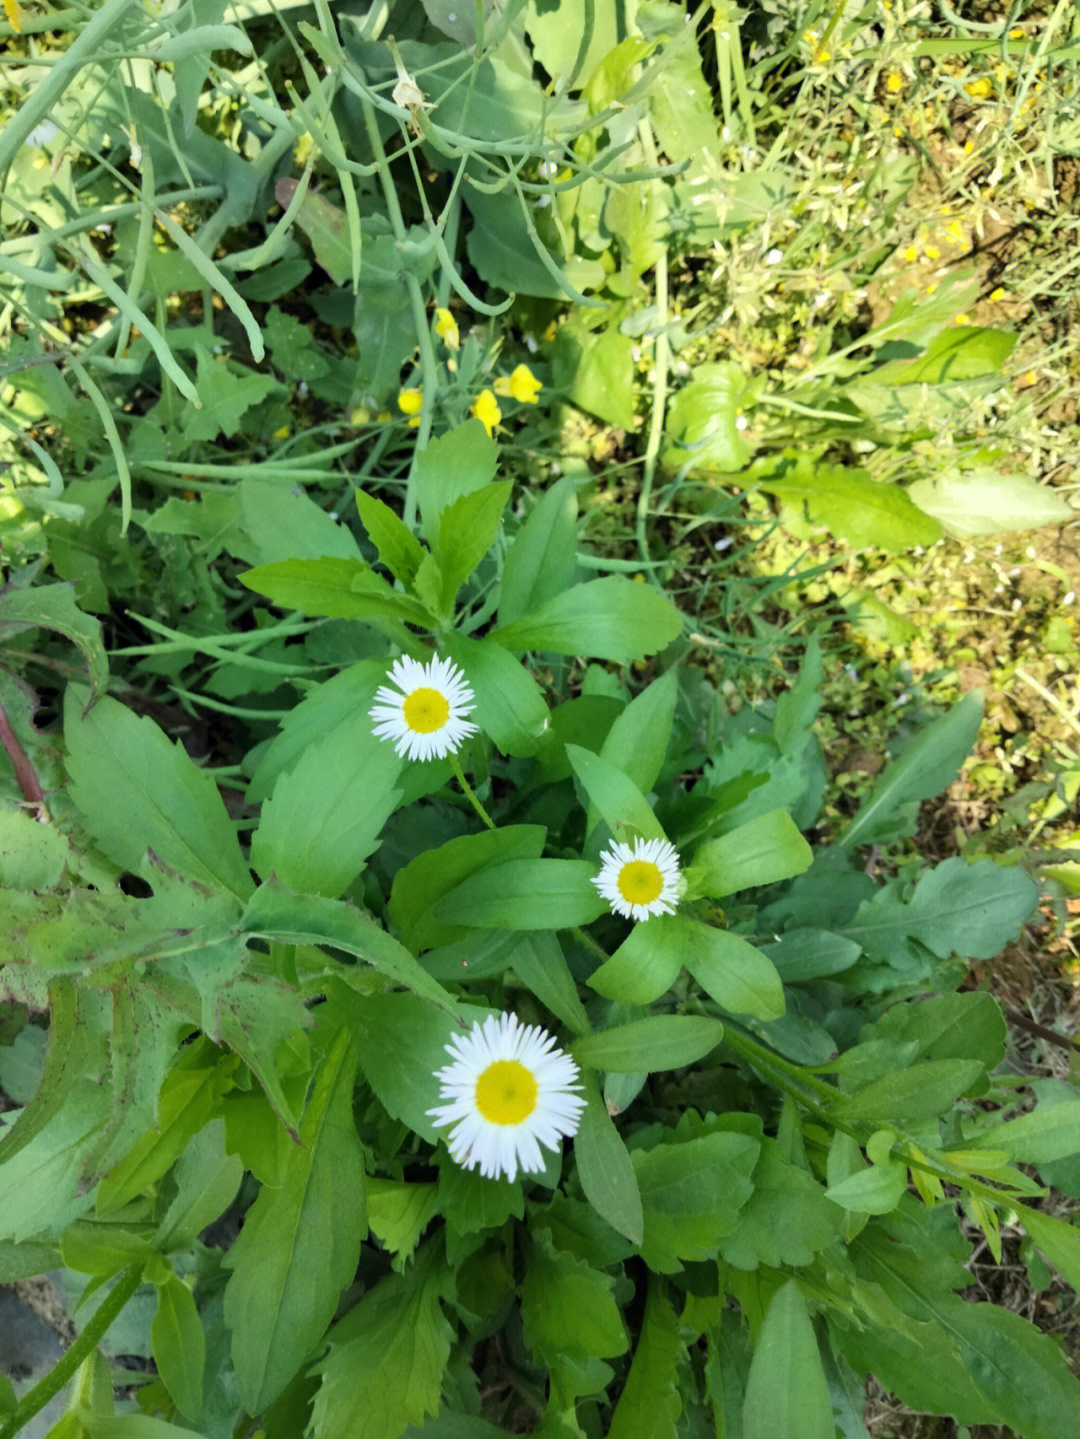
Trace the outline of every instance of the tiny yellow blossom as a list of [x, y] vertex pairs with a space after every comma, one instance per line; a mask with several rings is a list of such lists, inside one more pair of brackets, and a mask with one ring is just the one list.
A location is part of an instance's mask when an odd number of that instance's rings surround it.
[[924, 253], [927, 258], [932, 261], [938, 260], [941, 256], [941, 252], [939, 248], [933, 245], [929, 245], [925, 247]]
[[289, 425], [282, 425], [272, 433], [272, 437], [276, 440], [283, 440], [287, 438], [291, 432]]
[[501, 420], [502, 414], [492, 390], [484, 389], [477, 397], [470, 408], [469, 413], [481, 421], [489, 437], [493, 434], [495, 428]]
[[304, 166], [314, 151], [316, 146], [310, 133], [306, 132], [299, 137], [294, 148], [294, 163], [298, 166]]
[[965, 84], [964, 88], [967, 93], [974, 98], [981, 99], [989, 98], [994, 92], [994, 85], [989, 77], [983, 76], [976, 80]]
[[1000, 301], [1006, 297], [1006, 290], [1002, 287], [997, 287], [989, 294], [988, 299], [992, 302]]
[[399, 393], [397, 403], [400, 410], [405, 414], [411, 416], [419, 415], [423, 404], [423, 391], [419, 388], [406, 388]]
[[445, 308], [438, 308], [435, 313], [436, 319], [434, 327], [435, 333], [451, 350], [458, 350], [460, 343], [460, 334], [458, 326], [450, 310]]
[[349, 416], [349, 424], [353, 426], [361, 426], [370, 422], [371, 418], [371, 412], [367, 407], [362, 405], [353, 409]]
[[958, 326], [970, 326], [972, 322], [970, 317], [965, 313], [959, 313], [954, 318], [954, 323]]
[[519, 364], [509, 377], [498, 377], [494, 382], [494, 391], [495, 395], [511, 397], [520, 403], [536, 404], [538, 394], [542, 387], [541, 383], [533, 374], [527, 365]]
[[946, 228], [945, 233], [948, 238], [958, 244], [967, 244], [967, 236], [963, 226], [958, 219], [952, 219]]
[[914, 263], [919, 258], [919, 252], [917, 247], [909, 245], [902, 252], [902, 259], [908, 263]]
[[964, 140], [963, 153], [970, 154], [974, 151], [974, 142], [969, 138]]
[[897, 71], [890, 71], [886, 77], [886, 88], [888, 93], [893, 94], [897, 94], [902, 90], [904, 82], [903, 75]]

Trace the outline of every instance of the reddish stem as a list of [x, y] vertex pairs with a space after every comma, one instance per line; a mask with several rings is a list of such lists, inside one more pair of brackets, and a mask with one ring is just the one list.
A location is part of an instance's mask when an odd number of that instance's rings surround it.
[[42, 814], [47, 813], [45, 795], [33, 765], [15, 734], [2, 704], [0, 702], [0, 741], [12, 762], [20, 789], [25, 800], [39, 809]]

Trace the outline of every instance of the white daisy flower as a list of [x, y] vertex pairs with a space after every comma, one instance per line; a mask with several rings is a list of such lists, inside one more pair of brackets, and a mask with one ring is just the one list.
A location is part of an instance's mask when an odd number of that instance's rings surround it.
[[674, 913], [681, 891], [679, 857], [674, 847], [666, 840], [637, 838], [632, 846], [615, 840], [604, 854], [600, 873], [591, 880], [603, 898], [609, 902], [613, 912], [637, 921], [647, 921], [652, 915]]
[[446, 1140], [452, 1158], [465, 1169], [479, 1168], [484, 1177], [515, 1179], [519, 1169], [527, 1174], [542, 1171], [546, 1165], [539, 1145], [558, 1153], [561, 1137], [575, 1134], [586, 1101], [572, 1092], [580, 1087], [578, 1067], [547, 1032], [536, 1026], [522, 1027], [515, 1015], [505, 1014], [475, 1023], [467, 1035], [454, 1037], [445, 1047], [453, 1062], [434, 1074], [441, 1086], [441, 1098], [450, 1102], [429, 1111], [437, 1126], [454, 1125]]
[[388, 677], [397, 690], [386, 684], [377, 690], [370, 716], [376, 722], [373, 733], [378, 737], [392, 740], [399, 755], [405, 758], [423, 760], [445, 757], [456, 752], [467, 737], [476, 732], [477, 726], [464, 718], [474, 709], [475, 696], [459, 668], [450, 661], [435, 656], [425, 665], [410, 657], [396, 659]]

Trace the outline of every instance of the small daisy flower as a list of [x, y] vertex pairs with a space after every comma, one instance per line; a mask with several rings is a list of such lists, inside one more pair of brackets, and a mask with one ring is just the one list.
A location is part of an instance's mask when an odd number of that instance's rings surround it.
[[678, 853], [668, 841], [659, 839], [645, 840], [638, 838], [632, 846], [615, 840], [603, 856], [600, 873], [592, 879], [602, 897], [608, 901], [613, 912], [636, 921], [646, 921], [653, 915], [674, 913], [680, 895], [680, 870]]
[[402, 657], [394, 662], [389, 675], [391, 683], [376, 690], [375, 703], [369, 713], [375, 722], [374, 735], [393, 741], [398, 754], [404, 758], [424, 760], [444, 757], [457, 751], [464, 740], [478, 729], [465, 718], [474, 708], [474, 693], [457, 666], [434, 655], [426, 665], [410, 657]]
[[453, 1062], [434, 1074], [441, 1087], [440, 1098], [449, 1102], [429, 1111], [437, 1127], [454, 1125], [446, 1140], [452, 1158], [465, 1169], [479, 1168], [483, 1177], [515, 1180], [518, 1171], [536, 1173], [545, 1167], [540, 1145], [558, 1153], [562, 1137], [575, 1134], [586, 1101], [573, 1092], [580, 1088], [578, 1067], [547, 1032], [536, 1026], [522, 1027], [514, 1014], [504, 1014], [475, 1023], [467, 1035], [454, 1037], [445, 1047]]

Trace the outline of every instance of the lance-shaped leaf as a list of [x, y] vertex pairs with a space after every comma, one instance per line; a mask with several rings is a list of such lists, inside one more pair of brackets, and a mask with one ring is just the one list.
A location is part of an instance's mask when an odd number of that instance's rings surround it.
[[419, 601], [394, 589], [360, 559], [324, 557], [315, 559], [292, 559], [258, 566], [240, 575], [241, 582], [250, 589], [266, 596], [278, 607], [297, 610], [309, 615], [348, 619], [396, 619], [427, 627], [433, 623], [433, 616]]
[[608, 909], [607, 902], [601, 899], [591, 882], [596, 866], [582, 860], [542, 859], [514, 860], [478, 871], [436, 902], [432, 909], [432, 917], [439, 922], [483, 928], [519, 930], [558, 929], [590, 924]]
[[743, 1414], [743, 1439], [775, 1439], [781, 1435], [799, 1435], [801, 1439], [834, 1439], [835, 1429], [832, 1405], [817, 1343], [805, 1303], [796, 1281], [790, 1279], [773, 1297], [758, 1337], [748, 1377]]
[[291, 1148], [279, 1188], [263, 1188], [247, 1214], [240, 1235], [224, 1260], [232, 1273], [225, 1291], [225, 1318], [232, 1334], [232, 1355], [241, 1396], [248, 1413], [259, 1414], [283, 1388], [324, 1333], [334, 1313], [341, 1290], [353, 1280], [366, 1227], [363, 1159], [352, 1116], [352, 1096], [357, 1062], [355, 1049], [346, 1031], [340, 1031], [318, 1069], [300, 1126], [301, 1144]]
[[573, 1058], [586, 1067], [619, 1073], [645, 1073], [684, 1067], [703, 1057], [720, 1042], [723, 1036], [723, 1027], [718, 1021], [701, 1016], [655, 1015], [576, 1038], [572, 1046]]
[[576, 745], [566, 745], [567, 756], [593, 807], [617, 839], [627, 838], [627, 828], [638, 832], [646, 839], [666, 839], [665, 835], [648, 802], [632, 779], [612, 761]]
[[792, 877], [805, 871], [813, 861], [813, 851], [785, 810], [776, 809], [755, 818], [720, 837], [706, 842], [698, 848], [687, 871], [687, 881], [705, 894], [717, 899], [750, 887], [759, 887]]
[[610, 576], [570, 588], [546, 601], [538, 610], [494, 631], [493, 637], [508, 649], [519, 652], [527, 650], [591, 656], [600, 659], [628, 661], [647, 657], [666, 647], [681, 633], [684, 621], [672, 603], [650, 584], [639, 584], [620, 576]]
[[634, 1168], [627, 1150], [607, 1110], [594, 1076], [585, 1071], [583, 1081], [587, 1104], [580, 1121], [574, 1145], [574, 1155], [585, 1198], [599, 1216], [633, 1243], [640, 1244], [643, 1234], [642, 1204]]
[[543, 691], [524, 665], [499, 645], [489, 640], [474, 640], [458, 634], [446, 638], [443, 649], [461, 668], [474, 691], [476, 704], [472, 719], [504, 755], [527, 756], [535, 752], [549, 723], [549, 714]]

